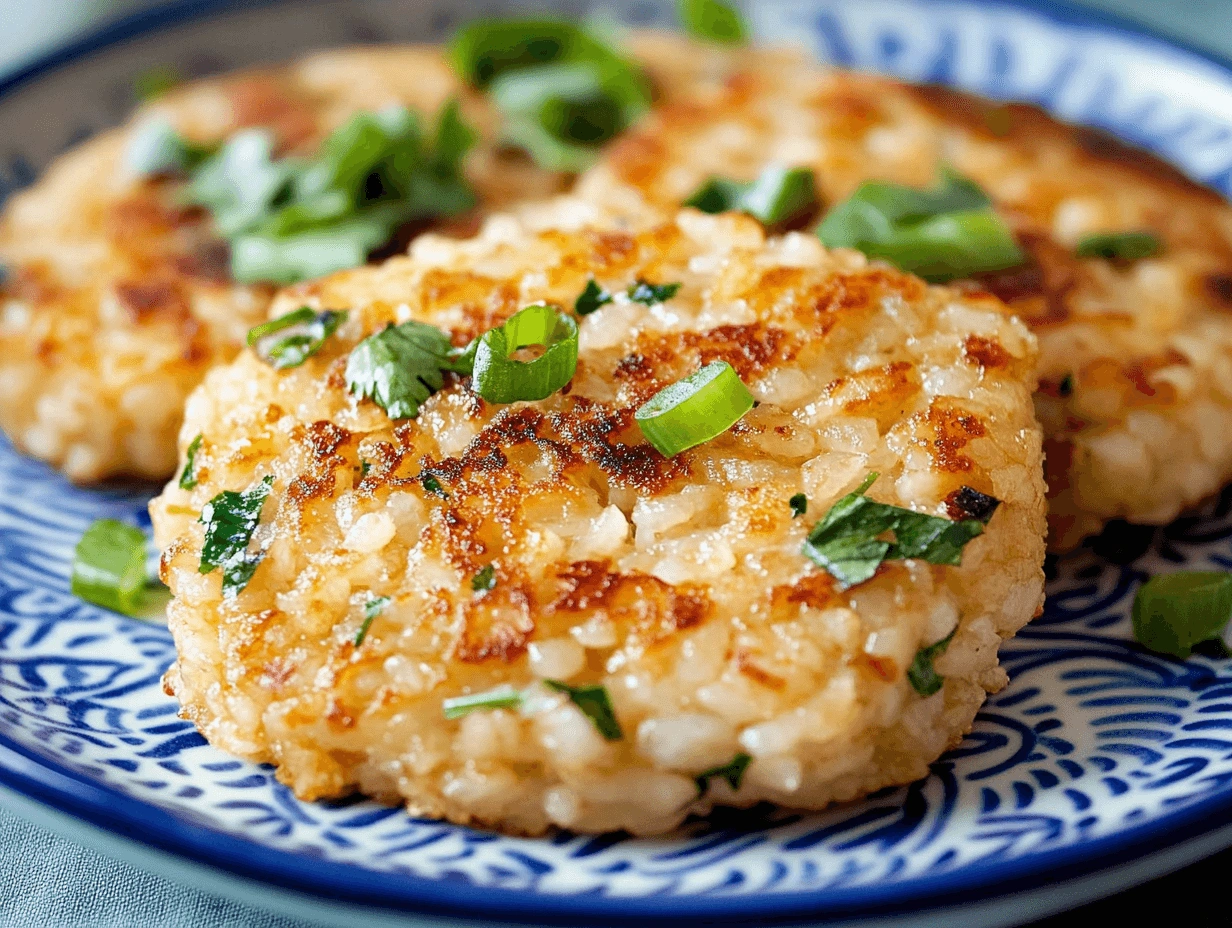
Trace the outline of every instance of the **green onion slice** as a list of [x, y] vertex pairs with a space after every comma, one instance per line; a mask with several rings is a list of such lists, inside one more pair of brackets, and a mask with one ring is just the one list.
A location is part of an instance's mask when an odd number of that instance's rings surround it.
[[620, 740], [623, 736], [623, 732], [615, 713], [606, 688], [602, 685], [586, 685], [574, 687], [560, 681], [552, 680], [543, 680], [544, 685], [550, 689], [567, 694], [572, 702], [590, 719], [600, 734], [608, 741]]
[[738, 9], [720, 0], [679, 0], [678, 7], [682, 22], [687, 32], [698, 38], [723, 44], [736, 45], [746, 43], [748, 36], [748, 30]]
[[1156, 234], [1146, 230], [1115, 233], [1098, 233], [1085, 236], [1076, 245], [1076, 256], [1084, 258], [1100, 258], [1111, 261], [1127, 263], [1153, 256], [1162, 250], [1162, 242]]
[[[493, 403], [541, 400], [560, 390], [572, 379], [577, 367], [578, 331], [576, 320], [548, 304], [535, 304], [518, 312], [503, 325], [490, 330], [481, 337], [475, 352], [472, 386], [476, 394]], [[544, 352], [534, 360], [524, 361], [512, 357], [518, 350], [542, 345]]]
[[814, 173], [811, 169], [770, 166], [753, 182], [741, 183], [721, 178], [712, 178], [683, 203], [708, 213], [735, 211], [746, 212], [768, 226], [781, 225], [812, 211], [819, 201]]
[[724, 361], [714, 361], [693, 374], [663, 389], [636, 411], [635, 418], [645, 438], [666, 458], [710, 440], [728, 430], [754, 406], [754, 398], [730, 364]]
[[72, 566], [71, 589], [73, 594], [89, 602], [133, 617], [142, 611], [148, 581], [146, 567], [147, 551], [145, 534], [138, 528], [116, 520], [106, 519], [97, 521], [90, 526], [77, 544]]
[[[879, 475], [873, 471], [857, 490], [839, 500], [811, 530], [801, 552], [832, 575], [846, 588], [870, 579], [883, 561], [896, 559], [917, 558], [939, 565], [959, 565], [964, 546], [983, 532], [984, 525], [998, 506], [991, 496], [981, 511], [987, 517], [955, 521], [873, 501], [864, 495]], [[883, 539], [884, 534], [893, 532], [894, 542]]]
[[325, 342], [348, 317], [345, 311], [326, 310], [319, 313], [306, 306], [252, 328], [248, 333], [247, 342], [249, 346], [255, 347], [257, 355], [276, 369], [285, 369], [297, 367], [319, 350]]
[[716, 777], [726, 780], [734, 792], [739, 790], [745, 773], [752, 760], [751, 755], [739, 751], [728, 764], [710, 768], [697, 775], [695, 781], [697, 785], [699, 798], [707, 792], [710, 780]]
[[195, 489], [198, 484], [195, 461], [203, 442], [203, 435], [199, 433], [192, 441], [186, 451], [186, 462], [179, 478], [178, 484], [181, 489], [188, 490]]
[[832, 209], [816, 232], [826, 246], [853, 248], [935, 282], [1017, 266], [1026, 259], [1005, 222], [995, 213], [985, 193], [971, 181], [947, 170], [939, 186], [932, 190], [920, 190], [882, 182], [866, 182], [846, 201]]
[[1152, 577], [1140, 586], [1135, 596], [1132, 613], [1132, 623], [1136, 640], [1152, 651], [1184, 659], [1189, 657], [1195, 645], [1205, 641], [1221, 638], [1232, 617], [1232, 574], [1221, 572], [1178, 572]]
[[524, 699], [522, 692], [509, 688], [500, 688], [492, 691], [447, 699], [442, 702], [444, 717], [449, 720], [456, 720], [475, 710], [515, 709], [520, 707]]
[[908, 681], [918, 694], [926, 697], [932, 695], [941, 689], [944, 683], [944, 677], [936, 672], [934, 665], [935, 660], [946, 652], [958, 629], [955, 629], [944, 638], [929, 646], [919, 649], [907, 673]]

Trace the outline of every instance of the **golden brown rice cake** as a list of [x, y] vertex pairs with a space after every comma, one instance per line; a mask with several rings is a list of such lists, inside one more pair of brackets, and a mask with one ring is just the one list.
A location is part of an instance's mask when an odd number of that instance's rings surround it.
[[[0, 223], [0, 260], [8, 271], [0, 296], [0, 424], [19, 448], [61, 468], [73, 481], [88, 482], [121, 475], [163, 479], [171, 472], [184, 399], [211, 366], [235, 356], [250, 326], [263, 319], [274, 289], [263, 285], [241, 286], [229, 280], [226, 246], [212, 234], [208, 214], [178, 205], [172, 183], [137, 180], [123, 166], [125, 149], [136, 128], [153, 116], [166, 116], [188, 137], [199, 142], [219, 141], [245, 125], [271, 127], [283, 152], [311, 152], [321, 138], [357, 112], [402, 103], [430, 118], [450, 98], [462, 94], [464, 117], [489, 141], [497, 134], [494, 116], [479, 96], [463, 93], [439, 49], [407, 46], [324, 52], [279, 69], [198, 81], [174, 91], [138, 112], [127, 125], [96, 137], [58, 159], [36, 185], [11, 200]], [[515, 197], [555, 191], [559, 178], [533, 169], [527, 161], [482, 144], [468, 157], [467, 172], [483, 205], [500, 205]]]
[[[405, 256], [289, 289], [275, 300], [272, 315], [305, 306], [349, 311], [349, 319], [303, 367], [278, 372], [249, 351], [211, 373], [189, 399], [180, 451], [200, 439], [191, 492], [173, 481], [151, 507], [179, 658], [166, 677], [167, 688], [214, 746], [278, 767], [278, 776], [306, 800], [360, 792], [408, 805], [415, 813], [535, 835], [553, 824], [583, 831], [662, 832], [716, 804], [746, 806], [763, 800], [810, 809], [916, 779], [968, 730], [985, 694], [1005, 684], [996, 650], [1040, 608], [1045, 507], [1039, 431], [1032, 412], [1036, 341], [994, 296], [932, 286], [846, 250], [828, 253], [807, 233], [769, 239], [752, 218], [685, 211], [657, 221], [612, 223], [589, 204], [566, 198], [491, 220], [473, 241], [422, 236]], [[536, 300], [570, 307], [592, 277], [617, 297], [580, 321], [580, 357], [572, 384], [543, 401], [496, 406], [472, 394], [469, 380], [451, 376], [414, 419], [392, 422], [382, 409], [347, 392], [347, 356], [361, 339], [391, 323], [419, 319], [447, 329], [458, 347]], [[871, 498], [941, 518], [969, 518], [971, 490], [1001, 500], [984, 533], [965, 545], [960, 566], [887, 560], [869, 581], [844, 589], [800, 552], [809, 528], [875, 470]], [[657, 390], [715, 359], [730, 362], [760, 403], [727, 433], [670, 459], [643, 441], [632, 413]], [[224, 597], [218, 571], [201, 574], [203, 508], [222, 491], [243, 491], [272, 482], [249, 550], [265, 553], [242, 592]], [[606, 687], [621, 737], [609, 739], [554, 681]], [[518, 706], [445, 718], [443, 700], [505, 687], [520, 694]], [[906, 675], [918, 652], [952, 635], [934, 695], [921, 695]], [[624, 294], [638, 279], [681, 287], [666, 301], [645, 306]], [[803, 492], [809, 511], [795, 519], [788, 500]]]
[[[1148, 155], [1124, 147], [1103, 134], [1059, 123], [1031, 106], [997, 106], [950, 91], [910, 86], [878, 77], [823, 69], [796, 52], [703, 46], [669, 35], [641, 35], [632, 47], [668, 95], [663, 106], [611, 148], [605, 162], [580, 182], [579, 195], [630, 209], [630, 197], [668, 208], [683, 202], [712, 174], [748, 181], [772, 161], [814, 168], [827, 205], [843, 200], [868, 178], [927, 188], [945, 163], [981, 184], [1016, 231], [1031, 260], [1023, 267], [969, 282], [1004, 298], [1036, 332], [1041, 347], [1041, 380], [1036, 405], [1046, 438], [1052, 544], [1067, 549], [1114, 517], [1149, 524], [1166, 523], [1232, 478], [1232, 210], [1221, 198]], [[1157, 232], [1165, 246], [1158, 256], [1126, 265], [1074, 256], [1074, 246], [1088, 233], [1142, 229]]]

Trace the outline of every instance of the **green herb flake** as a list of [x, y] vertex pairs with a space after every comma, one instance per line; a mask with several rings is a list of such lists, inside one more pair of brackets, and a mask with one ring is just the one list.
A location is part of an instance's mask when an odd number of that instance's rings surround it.
[[768, 226], [779, 226], [800, 218], [813, 211], [819, 202], [815, 174], [808, 168], [789, 168], [771, 165], [753, 182], [742, 183], [721, 178], [711, 178], [683, 204], [711, 214], [737, 210], [747, 213]]
[[365, 399], [370, 399], [383, 409], [392, 420], [415, 418], [419, 412], [420, 405], [443, 386], [445, 372], [453, 369], [452, 346], [448, 335], [434, 326], [412, 320], [396, 326], [392, 324], [360, 342], [350, 354], [345, 371], [346, 382], [351, 393]]
[[478, 593], [490, 591], [496, 586], [497, 580], [494, 565], [490, 564], [484, 567], [474, 575], [471, 581], [471, 587], [474, 592]]
[[689, 34], [697, 38], [722, 44], [735, 45], [745, 44], [748, 38], [748, 29], [738, 9], [732, 5], [716, 0], [679, 0], [678, 9], [682, 23]]
[[941, 689], [944, 683], [944, 677], [937, 673], [934, 666], [935, 660], [945, 653], [956, 633], [956, 628], [944, 638], [931, 645], [918, 650], [912, 663], [907, 672], [908, 681], [918, 694], [926, 697], [932, 695]]
[[390, 602], [390, 598], [383, 596], [375, 596], [368, 599], [364, 607], [364, 619], [354, 639], [354, 646], [358, 648], [364, 641], [374, 620], [383, 612]]
[[144, 607], [148, 580], [146, 568], [147, 546], [145, 534], [134, 526], [112, 519], [95, 521], [83, 535], [76, 547], [72, 565], [71, 590], [74, 595], [93, 604], [130, 616], [139, 614]]
[[222, 591], [225, 597], [233, 597], [243, 590], [248, 584], [264, 556], [264, 551], [251, 552], [248, 547], [259, 523], [262, 509], [273, 485], [274, 476], [267, 476], [242, 492], [224, 491], [210, 500], [203, 509], [199, 520], [205, 527], [204, 539], [199, 570], [203, 575], [221, 567], [223, 571]]
[[873, 258], [881, 258], [935, 283], [1016, 266], [1027, 260], [1008, 226], [995, 212], [987, 195], [972, 181], [946, 169], [935, 189], [923, 190], [872, 180], [861, 185], [850, 198], [832, 209], [818, 228], [817, 234], [825, 246], [854, 248]]
[[188, 491], [195, 489], [198, 484], [198, 479], [196, 473], [196, 456], [203, 443], [203, 434], [199, 433], [192, 441], [186, 450], [185, 464], [179, 478], [178, 484], [181, 489]]
[[426, 492], [443, 499], [447, 499], [449, 495], [442, 485], [438, 478], [431, 474], [424, 474], [421, 479], [421, 484]]
[[641, 303], [648, 306], [653, 306], [664, 302], [672, 298], [681, 287], [681, 283], [653, 284], [639, 278], [627, 291], [628, 297], [635, 302]]
[[1149, 231], [1129, 231], [1117, 233], [1098, 233], [1085, 236], [1078, 243], [1075, 250], [1077, 256], [1083, 258], [1098, 258], [1120, 263], [1128, 263], [1154, 256], [1162, 250], [1162, 241], [1157, 235]]
[[504, 687], [487, 692], [446, 699], [442, 704], [444, 717], [448, 720], [456, 720], [475, 710], [515, 709], [521, 707], [525, 697], [520, 691]]
[[582, 293], [578, 297], [575, 303], [575, 313], [580, 316], [587, 316], [613, 300], [613, 296], [592, 278], [588, 282]]
[[748, 753], [740, 752], [735, 755], [729, 763], [706, 770], [696, 776], [695, 781], [697, 785], [699, 799], [707, 792], [710, 780], [716, 777], [726, 780], [733, 791], [739, 791], [745, 773], [752, 759]]
[[183, 138], [167, 120], [160, 118], [146, 120], [133, 134], [124, 153], [125, 168], [134, 175], [141, 177], [154, 177], [189, 173], [212, 155], [212, 149], [189, 142]]
[[247, 341], [249, 346], [255, 347], [257, 355], [276, 369], [288, 369], [300, 366], [319, 351], [327, 339], [331, 337], [348, 316], [346, 311], [326, 310], [318, 313], [306, 306], [258, 326], [249, 331]]
[[1074, 378], [1072, 373], [1067, 373], [1058, 384], [1058, 395], [1062, 398], [1070, 397], [1073, 393], [1074, 389]]
[[1223, 572], [1178, 572], [1151, 577], [1138, 588], [1133, 604], [1132, 621], [1135, 639], [1153, 652], [1185, 659], [1203, 642], [1221, 638], [1232, 617], [1232, 574]]
[[808, 506], [807, 496], [803, 493], [799, 493], [792, 496], [789, 501], [789, 504], [793, 519], [806, 514]]
[[563, 682], [554, 680], [543, 680], [544, 685], [551, 689], [568, 695], [571, 700], [592, 722], [600, 734], [608, 741], [620, 740], [624, 735], [617, 719], [606, 688], [602, 685], [587, 685], [573, 687]]
[[[873, 472], [857, 490], [839, 500], [813, 528], [803, 546], [802, 553], [837, 579], [844, 588], [864, 582], [872, 577], [882, 562], [895, 559], [919, 558], [934, 564], [959, 565], [964, 546], [983, 532], [984, 524], [978, 519], [954, 521], [876, 502], [864, 495], [879, 475]], [[896, 539], [892, 542], [880, 537], [891, 531]]]

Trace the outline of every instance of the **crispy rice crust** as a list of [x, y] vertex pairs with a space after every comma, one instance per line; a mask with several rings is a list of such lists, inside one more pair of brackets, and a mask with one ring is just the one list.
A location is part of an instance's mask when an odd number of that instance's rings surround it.
[[[619, 140], [578, 189], [581, 196], [630, 210], [637, 199], [661, 207], [675, 207], [711, 175], [750, 180], [770, 161], [814, 167], [827, 204], [839, 203], [867, 178], [927, 187], [934, 182], [940, 165], [949, 164], [985, 187], [1031, 257], [1027, 266], [968, 282], [967, 287], [1000, 295], [1033, 328], [1041, 344], [1041, 380], [1035, 403], [1045, 433], [1052, 545], [1068, 549], [1115, 517], [1148, 524], [1166, 523], [1232, 478], [1232, 212], [1222, 199], [1158, 160], [1095, 131], [1062, 124], [1032, 106], [994, 104], [955, 92], [822, 68], [794, 51], [703, 47], [676, 36], [649, 34], [633, 43], [663, 92], [663, 103], [650, 118]], [[1075, 257], [1074, 245], [1089, 232], [1152, 229], [1166, 244], [1161, 255], [1129, 265]]]
[[[827, 252], [808, 234], [770, 238], [746, 216], [708, 217], [689, 209], [663, 220], [617, 223], [587, 203], [565, 198], [491, 221], [472, 242], [422, 236], [407, 256], [290, 289], [275, 300], [274, 314], [303, 305], [349, 310], [350, 318], [318, 354], [298, 369], [276, 372], [248, 351], [211, 373], [190, 398], [179, 448], [203, 434], [192, 492], [171, 483], [151, 507], [179, 658], [165, 679], [189, 717], [216, 747], [277, 766], [279, 778], [308, 800], [362, 791], [428, 815], [535, 835], [553, 824], [584, 831], [662, 832], [716, 804], [748, 806], [762, 800], [811, 809], [912, 780], [967, 731], [986, 694], [1005, 684], [996, 649], [1040, 608], [1045, 503], [1039, 430], [1032, 415], [1036, 341], [994, 296], [931, 286], [851, 252]], [[535, 300], [570, 306], [592, 275], [615, 293], [639, 279], [683, 285], [667, 303], [648, 308], [623, 296], [582, 320], [578, 371], [569, 387], [541, 402], [494, 406], [471, 394], [468, 379], [451, 378], [413, 421], [391, 422], [382, 410], [347, 393], [343, 373], [350, 348], [386, 323], [418, 318], [447, 328], [459, 345]], [[1004, 501], [958, 567], [889, 562], [868, 582], [845, 592], [799, 552], [809, 526], [875, 469], [874, 499], [953, 517], [956, 491], [966, 485]], [[737, 426], [709, 443], [667, 460], [643, 441], [631, 415], [656, 390], [716, 358], [730, 361], [760, 402]], [[222, 490], [243, 490], [268, 475], [275, 479], [254, 543], [267, 553], [244, 592], [224, 599], [218, 573], [199, 574], [202, 506]], [[545, 678], [606, 685], [625, 736], [610, 742]], [[508, 684], [527, 691], [525, 706], [444, 719], [441, 700]], [[916, 651], [958, 630], [937, 666], [946, 684], [926, 699], [905, 678]], [[701, 797], [693, 777], [741, 753], [753, 758], [738, 791], [716, 777]], [[365, 604], [375, 595], [391, 598], [357, 647]], [[470, 580], [491, 564], [496, 587], [475, 593]], [[808, 516], [793, 520], [787, 499], [807, 493]]]
[[[53, 464], [79, 483], [123, 475], [164, 480], [173, 469], [184, 400], [211, 367], [235, 357], [250, 326], [265, 318], [273, 287], [237, 285], [229, 280], [226, 244], [214, 236], [206, 213], [177, 204], [174, 183], [135, 180], [123, 168], [123, 154], [134, 129], [155, 114], [169, 117], [187, 137], [203, 142], [221, 139], [244, 126], [271, 126], [283, 152], [310, 152], [321, 138], [356, 112], [402, 102], [431, 118], [442, 103], [461, 92], [439, 49], [406, 46], [317, 53], [284, 68], [196, 81], [141, 109], [124, 127], [101, 134], [59, 158], [35, 186], [11, 199], [0, 222], [0, 260], [8, 271], [0, 295], [0, 425], [20, 449]], [[507, 154], [488, 141], [472, 154], [466, 166], [484, 207], [556, 190], [561, 178], [533, 169], [525, 159]], [[490, 141], [496, 134], [495, 118], [478, 95], [462, 94], [465, 117]], [[472, 232], [478, 217], [463, 217], [447, 227]]]

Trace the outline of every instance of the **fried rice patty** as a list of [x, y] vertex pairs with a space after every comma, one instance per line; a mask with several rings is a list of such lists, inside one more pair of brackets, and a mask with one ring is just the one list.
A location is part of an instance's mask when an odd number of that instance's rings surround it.
[[[997, 647], [1035, 614], [1043, 597], [1044, 501], [1039, 430], [1032, 412], [1036, 341], [995, 297], [934, 286], [797, 233], [770, 239], [752, 218], [685, 211], [656, 222], [615, 224], [586, 203], [565, 198], [490, 221], [473, 241], [422, 236], [406, 256], [286, 290], [271, 312], [307, 306], [348, 310], [349, 319], [303, 367], [277, 372], [248, 351], [210, 374], [189, 400], [180, 450], [202, 435], [192, 492], [173, 481], [151, 507], [179, 658], [165, 679], [183, 711], [217, 748], [278, 766], [278, 777], [306, 800], [362, 791], [430, 816], [533, 834], [550, 827], [659, 833], [716, 804], [748, 806], [762, 800], [810, 809], [916, 779], [967, 731], [986, 693], [1004, 685]], [[580, 357], [572, 384], [544, 401], [492, 406], [453, 375], [412, 420], [392, 422], [379, 407], [348, 394], [343, 369], [356, 342], [389, 323], [417, 319], [449, 329], [458, 346], [537, 300], [569, 308], [592, 276], [617, 298], [580, 321]], [[800, 553], [808, 528], [874, 470], [872, 498], [934, 515], [955, 517], [955, 494], [967, 486], [1003, 501], [957, 567], [886, 561], [872, 580], [844, 591]], [[632, 412], [660, 388], [718, 358], [731, 363], [760, 402], [732, 430], [668, 460], [642, 440]], [[241, 491], [268, 476], [273, 482], [253, 543], [267, 552], [244, 591], [224, 599], [218, 573], [200, 574], [203, 506], [222, 490]], [[624, 737], [607, 741], [572, 701], [543, 680], [605, 686]], [[442, 700], [509, 685], [526, 693], [522, 707], [444, 718]], [[945, 686], [923, 698], [905, 676], [916, 652], [958, 631], [937, 665]], [[694, 777], [744, 755], [752, 759], [737, 789], [715, 776], [702, 796]], [[665, 303], [643, 306], [624, 292], [638, 280], [682, 285]], [[361, 637], [366, 604], [378, 596], [390, 600]], [[789, 498], [807, 494], [808, 515], [793, 519]], [[496, 585], [471, 584], [490, 565]]]
[[[1041, 347], [1041, 381], [1036, 403], [1046, 438], [1052, 543], [1069, 548], [1113, 518], [1161, 524], [1216, 491], [1232, 477], [1232, 214], [1224, 200], [1149, 155], [1125, 147], [1103, 134], [1062, 124], [1032, 106], [996, 105], [954, 92], [822, 68], [794, 51], [708, 48], [669, 35], [641, 35], [634, 48], [668, 96], [654, 114], [610, 148], [604, 163], [580, 183], [580, 195], [603, 202], [624, 202], [637, 195], [666, 208], [681, 203], [712, 175], [751, 180], [770, 161], [815, 168], [826, 206], [841, 202], [868, 178], [930, 187], [945, 163], [980, 183], [1016, 231], [1030, 263], [969, 283], [1000, 295], [1035, 331]], [[1159, 256], [1125, 265], [1074, 256], [1075, 244], [1089, 232], [1153, 230], [1165, 244]]]
[[[235, 356], [249, 327], [264, 318], [274, 289], [230, 282], [226, 244], [214, 236], [207, 213], [177, 205], [174, 184], [134, 179], [123, 168], [123, 153], [137, 126], [156, 114], [169, 118], [188, 138], [203, 142], [218, 140], [245, 126], [270, 126], [283, 152], [310, 153], [322, 137], [361, 110], [402, 103], [430, 118], [447, 99], [461, 94], [465, 118], [489, 140], [497, 133], [495, 117], [478, 95], [463, 93], [439, 49], [407, 46], [318, 53], [281, 69], [203, 80], [182, 87], [139, 111], [124, 127], [104, 133], [59, 158], [34, 187], [12, 198], [0, 223], [0, 260], [8, 271], [0, 295], [0, 425], [20, 449], [60, 467], [74, 481], [89, 482], [120, 475], [162, 479], [171, 473], [184, 400], [208, 369]], [[483, 205], [500, 205], [516, 197], [554, 192], [559, 180], [488, 144], [471, 153], [466, 170]]]

